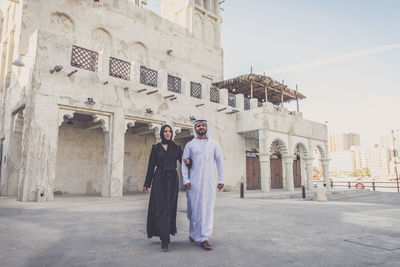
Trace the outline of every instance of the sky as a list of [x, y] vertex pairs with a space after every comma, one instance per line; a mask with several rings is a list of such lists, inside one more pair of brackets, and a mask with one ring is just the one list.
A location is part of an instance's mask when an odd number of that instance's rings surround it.
[[[327, 122], [329, 133], [354, 132], [361, 134], [361, 145], [370, 146], [379, 142], [379, 137], [388, 134], [391, 129], [400, 129], [400, 15], [400, 0], [337, 0], [333, 1], [315, 0], [226, 0], [221, 6], [225, 11], [220, 14], [223, 18], [222, 29], [222, 46], [224, 50], [224, 77], [229, 78], [248, 73], [252, 65], [254, 73], [264, 73], [276, 80], [282, 81], [294, 90], [298, 84], [299, 90], [308, 98], [300, 102], [300, 109], [305, 119], [323, 123]], [[149, 0], [149, 8], [158, 11], [160, 5], [159, 0]], [[295, 103], [284, 105], [290, 110], [296, 110]]]

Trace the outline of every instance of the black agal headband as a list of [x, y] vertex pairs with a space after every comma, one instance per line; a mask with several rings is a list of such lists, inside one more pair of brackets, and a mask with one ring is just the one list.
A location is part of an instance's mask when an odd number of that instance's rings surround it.
[[194, 123], [195, 127], [196, 125], [197, 124], [201, 122], [203, 122], [207, 123], [207, 120], [196, 120]]

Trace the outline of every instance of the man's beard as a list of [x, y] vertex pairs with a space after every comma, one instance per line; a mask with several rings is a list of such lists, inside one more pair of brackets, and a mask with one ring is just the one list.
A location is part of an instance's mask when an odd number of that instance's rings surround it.
[[207, 130], [199, 130], [195, 132], [197, 133], [197, 134], [201, 136], [205, 135], [207, 132]]

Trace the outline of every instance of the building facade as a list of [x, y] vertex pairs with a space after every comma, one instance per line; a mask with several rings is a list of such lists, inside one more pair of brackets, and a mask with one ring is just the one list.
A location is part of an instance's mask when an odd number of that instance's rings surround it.
[[242, 183], [250, 184], [249, 173], [259, 173], [252, 178], [264, 192], [279, 188], [291, 191], [303, 184], [312, 189], [312, 150], [320, 150], [325, 182], [329, 180], [326, 126], [303, 118], [302, 113], [289, 111], [276, 103], [293, 100], [293, 90], [264, 76], [264, 103], [259, 89], [252, 87], [258, 77], [250, 74], [251, 94], [235, 93], [233, 89], [219, 86], [223, 80], [223, 52], [220, 42], [220, 26], [222, 21], [217, 0], [187, 0], [162, 1], [162, 17], [140, 6], [138, 1], [116, 0], [49, 1], [3, 0], [1, 4], [2, 15], [0, 92], [2, 109], [0, 114], [1, 162], [0, 184], [2, 196], [14, 196], [21, 201], [41, 201], [54, 199], [54, 195], [71, 194], [92, 194], [118, 198], [124, 194], [140, 191], [143, 184], [151, 145], [159, 140], [159, 130], [166, 122], [173, 127], [176, 142], [183, 146], [193, 138], [192, 121], [200, 118], [208, 120], [213, 130], [213, 137], [220, 143], [224, 156], [227, 187], [235, 189]]

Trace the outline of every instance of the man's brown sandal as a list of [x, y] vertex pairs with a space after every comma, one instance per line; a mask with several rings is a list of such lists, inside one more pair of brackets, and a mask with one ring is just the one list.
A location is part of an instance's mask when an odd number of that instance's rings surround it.
[[208, 242], [208, 240], [205, 241], [201, 243], [201, 247], [205, 249], [206, 250], [212, 250], [213, 249], [212, 244], [211, 246]]
[[189, 235], [189, 239], [191, 242], [195, 242], [195, 240], [190, 236]]

